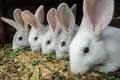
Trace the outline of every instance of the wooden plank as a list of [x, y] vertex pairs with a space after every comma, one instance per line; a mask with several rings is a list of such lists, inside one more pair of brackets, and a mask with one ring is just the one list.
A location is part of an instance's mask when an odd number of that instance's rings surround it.
[[[4, 44], [5, 40], [4, 33], [4, 27], [2, 21], [0, 19], [0, 49]], [[1, 17], [3, 13], [2, 6], [2, 0], [0, 0], [0, 17]]]

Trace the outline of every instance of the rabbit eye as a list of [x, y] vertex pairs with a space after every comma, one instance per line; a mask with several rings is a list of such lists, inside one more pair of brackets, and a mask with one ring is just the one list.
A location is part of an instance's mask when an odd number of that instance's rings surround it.
[[64, 40], [61, 44], [62, 47], [66, 45], [65, 41]]
[[35, 37], [34, 40], [37, 40], [38, 38], [39, 37]]
[[21, 36], [17, 39], [20, 41], [23, 39]]
[[52, 42], [49, 40], [48, 39], [47, 44], [50, 44]]
[[87, 47], [86, 46], [83, 50], [84, 54], [87, 54], [89, 52], [89, 48]]

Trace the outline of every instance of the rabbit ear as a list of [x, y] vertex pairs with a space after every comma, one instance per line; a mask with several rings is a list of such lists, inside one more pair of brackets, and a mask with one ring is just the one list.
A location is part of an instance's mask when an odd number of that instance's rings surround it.
[[21, 15], [22, 11], [19, 9], [15, 9], [15, 12], [14, 10], [13, 16], [16, 22], [20, 25], [22, 25], [20, 26], [24, 28], [24, 24], [25, 26], [24, 21], [25, 20], [23, 20]]
[[7, 23], [12, 26], [17, 30], [20, 30], [20, 28], [17, 23], [13, 20], [3, 17], [1, 17], [1, 20]]
[[22, 12], [22, 17], [25, 22], [31, 25], [31, 26], [36, 28], [37, 30], [37, 21], [35, 17], [30, 11], [26, 10]]
[[35, 14], [36, 18], [41, 22], [39, 23], [43, 23], [44, 19], [44, 6], [42, 5], [40, 5], [36, 11]]
[[49, 24], [51, 29], [55, 32], [56, 26], [57, 28], [57, 23], [55, 15], [56, 13], [56, 9], [55, 8], [51, 8], [48, 12], [47, 14], [47, 18], [48, 24]]
[[90, 30], [91, 28], [92, 32], [94, 32], [96, 36], [99, 36], [101, 34], [105, 27], [107, 27], [107, 26], [110, 22], [112, 18], [114, 10], [114, 0], [84, 0], [83, 8], [84, 16], [84, 17], [86, 21], [87, 27], [88, 25]]
[[59, 23], [61, 24], [62, 28], [63, 31], [68, 32], [70, 33], [71, 31], [72, 33], [75, 25], [75, 22], [73, 14], [66, 3], [61, 3], [63, 4], [60, 4], [57, 10], [56, 16]]
[[57, 24], [57, 26], [55, 30], [55, 35], [58, 36], [60, 35], [62, 31], [61, 27]]
[[76, 21], [76, 14], [77, 6], [78, 5], [74, 4], [73, 5], [71, 8], [71, 10], [74, 16], [74, 17]]

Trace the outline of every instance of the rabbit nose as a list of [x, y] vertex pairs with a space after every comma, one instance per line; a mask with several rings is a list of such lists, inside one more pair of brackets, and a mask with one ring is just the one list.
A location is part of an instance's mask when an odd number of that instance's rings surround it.
[[71, 72], [75, 74], [79, 74], [80, 73], [78, 67], [79, 69], [78, 65], [74, 65], [76, 64], [70, 62], [70, 68]]
[[47, 51], [42, 48], [42, 52], [43, 54], [47, 54]]
[[70, 71], [75, 74], [79, 74], [79, 72], [72, 70]]
[[44, 49], [43, 48], [41, 49], [42, 53], [44, 53]]
[[17, 50], [19, 48], [17, 46], [13, 45], [12, 49]]
[[74, 69], [76, 68], [71, 68], [71, 72], [75, 74], [79, 74], [78, 70]]
[[56, 54], [57, 59], [61, 59], [63, 57], [57, 53]]

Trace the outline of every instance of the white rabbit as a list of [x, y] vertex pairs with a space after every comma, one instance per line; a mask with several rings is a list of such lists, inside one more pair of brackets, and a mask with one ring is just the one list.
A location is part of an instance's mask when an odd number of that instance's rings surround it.
[[57, 26], [57, 22], [55, 17], [56, 11], [56, 9], [55, 8], [51, 8], [48, 12], [47, 15], [47, 20], [49, 25], [49, 29], [48, 30], [45, 34], [42, 41], [42, 53], [46, 54], [50, 54], [51, 53], [55, 50], [55, 46], [56, 34], [56, 30], [58, 30]]
[[[51, 8], [48, 12], [47, 16], [47, 20], [49, 25], [49, 29], [45, 34], [42, 41], [42, 53], [47, 54], [52, 53], [55, 49], [55, 43], [57, 34], [60, 28], [58, 24], [57, 23], [55, 16], [56, 12], [56, 9], [55, 8]], [[76, 8], [77, 6], [78, 5], [74, 4], [71, 9], [74, 14], [75, 20], [76, 18]]]
[[22, 11], [19, 9], [15, 9], [13, 15], [13, 16], [15, 20], [16, 21], [3, 17], [1, 17], [1, 21], [2, 20], [7, 23], [13, 27], [17, 30], [15, 34], [14, 34], [12, 46], [12, 49], [16, 50], [17, 49], [22, 49], [26, 47], [29, 47], [28, 37], [29, 35], [29, 31], [28, 24], [24, 22], [21, 16]]
[[[56, 37], [56, 41], [55, 48], [56, 56], [58, 59], [63, 58], [67, 58], [68, 56], [69, 48], [69, 44], [70, 44], [78, 29], [78, 27], [79, 26], [75, 25], [76, 13], [76, 7], [77, 7], [75, 3], [71, 9], [70, 9], [66, 3], [61, 3], [58, 7], [56, 14], [56, 18], [62, 30], [62, 32]], [[72, 12], [73, 10], [73, 14]]]
[[22, 16], [25, 22], [26, 22], [31, 25], [31, 30], [29, 36], [29, 40], [30, 46], [33, 52], [34, 51], [40, 51], [40, 50], [42, 47], [42, 40], [45, 33], [47, 29], [47, 27], [44, 27], [46, 26], [42, 24], [44, 20], [44, 7], [42, 4], [36, 11], [34, 16], [30, 11], [26, 10], [22, 12]]
[[120, 33], [120, 29], [109, 26], [108, 28], [108, 25], [110, 22], [113, 16], [114, 8], [114, 0], [84, 0], [83, 5], [83, 16], [84, 14], [80, 28], [70, 45], [69, 49], [70, 63], [70, 67], [72, 72], [76, 74], [82, 74], [86, 73], [91, 66], [98, 64], [104, 64], [104, 66], [98, 66], [97, 68], [93, 68], [101, 72], [106, 72], [104, 73], [116, 71], [120, 66], [120, 36], [119, 38]]

